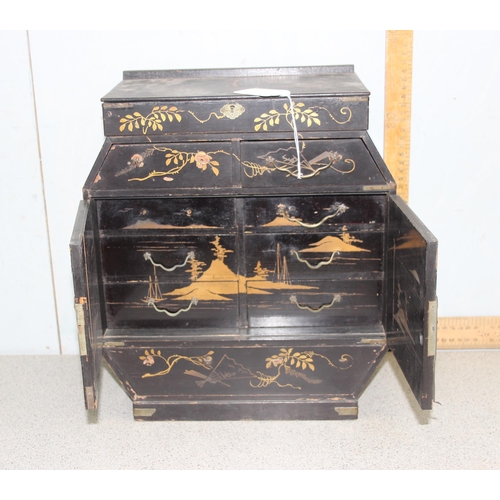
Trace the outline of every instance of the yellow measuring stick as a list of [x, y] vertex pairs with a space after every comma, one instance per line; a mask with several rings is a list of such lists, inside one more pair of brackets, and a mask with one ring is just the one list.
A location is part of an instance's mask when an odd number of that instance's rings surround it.
[[409, 186], [410, 147], [412, 84], [413, 31], [387, 30], [386, 35], [386, 64], [385, 87], [385, 116], [384, 139], [384, 159], [397, 184], [397, 192], [404, 200], [408, 202]]
[[476, 317], [447, 317], [439, 318], [438, 323], [438, 334], [437, 339], [438, 349], [479, 349], [500, 348], [500, 316], [480, 316]]
[[[386, 33], [386, 73], [384, 147], [384, 158], [397, 184], [397, 193], [408, 202], [409, 192], [411, 118], [413, 57], [413, 31], [389, 30]], [[438, 349], [471, 349], [500, 348], [500, 316], [487, 317], [483, 316], [476, 317], [440, 317], [438, 322], [437, 343]]]

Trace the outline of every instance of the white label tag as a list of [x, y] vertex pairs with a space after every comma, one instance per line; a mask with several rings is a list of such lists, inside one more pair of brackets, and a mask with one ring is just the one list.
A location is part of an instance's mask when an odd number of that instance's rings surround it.
[[234, 93], [246, 95], [250, 95], [266, 97], [278, 96], [282, 97], [286, 97], [291, 96], [290, 91], [281, 89], [276, 89], [254, 88], [247, 89], [234, 91]]
[[235, 91], [233, 92], [237, 94], [250, 95], [261, 97], [287, 97], [290, 104], [290, 112], [292, 120], [295, 144], [297, 155], [297, 178], [300, 179], [302, 178], [300, 150], [298, 134], [295, 118], [295, 113], [290, 90], [278, 89], [252, 88]]

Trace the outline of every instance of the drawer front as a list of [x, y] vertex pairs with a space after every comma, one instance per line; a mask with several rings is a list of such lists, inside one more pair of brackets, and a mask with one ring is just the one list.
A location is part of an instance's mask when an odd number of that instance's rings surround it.
[[236, 271], [237, 267], [236, 246], [236, 238], [234, 234], [218, 234], [172, 235], [144, 234], [109, 236], [101, 237], [101, 249], [103, 276], [104, 282], [113, 282], [143, 280], [148, 280], [149, 276], [157, 275], [158, 279], [173, 282], [184, 281], [188, 278], [195, 282], [202, 278], [206, 281], [232, 281], [237, 280]]
[[382, 258], [384, 235], [380, 232], [373, 232], [350, 233], [346, 231], [337, 233], [332, 231], [328, 233], [316, 234], [301, 232], [274, 233], [264, 234], [245, 234], [246, 263], [246, 276], [250, 279], [264, 279], [273, 281], [285, 279], [291, 281], [309, 279], [317, 280], [348, 279], [354, 280], [381, 279], [383, 266]]
[[104, 236], [101, 240], [101, 248], [107, 324], [109, 328], [181, 328], [188, 329], [209, 327], [237, 328], [238, 321], [241, 281], [237, 271], [236, 238], [234, 234], [161, 235], [157, 233], [147, 236], [143, 230], [138, 234], [127, 236]]
[[337, 188], [357, 190], [383, 189], [387, 182], [365, 144], [361, 138], [349, 139], [309, 140], [299, 141], [301, 179], [299, 179], [299, 164], [296, 144], [293, 140], [287, 141], [273, 141], [243, 142], [241, 146], [241, 156], [242, 186], [247, 188], [258, 187], [284, 187], [304, 190], [309, 186], [326, 186]]
[[159, 341], [135, 343], [135, 347], [105, 348], [105, 356], [118, 374], [128, 374], [126, 387], [133, 399], [209, 401], [213, 398], [228, 399], [243, 397], [263, 401], [272, 398], [289, 398], [350, 396], [357, 397], [369, 373], [374, 369], [378, 356], [386, 351], [382, 342], [377, 345], [365, 345], [327, 340], [293, 341], [283, 343], [273, 342], [254, 343], [247, 341], [232, 342], [204, 341], [199, 339], [194, 347]]
[[167, 144], [152, 144], [147, 142], [139, 144], [116, 144], [111, 147], [103, 162], [98, 174], [94, 179], [91, 189], [98, 191], [123, 190], [131, 193], [138, 190], [150, 190], [155, 191], [162, 190], [166, 193], [176, 189], [196, 188], [227, 188], [233, 186], [232, 169], [234, 158], [231, 142], [202, 142]]
[[251, 328], [261, 328], [274, 327], [289, 328], [291, 334], [296, 328], [307, 327], [322, 327], [327, 328], [348, 326], [359, 327], [375, 327], [380, 324], [382, 305], [382, 280], [300, 280], [289, 281], [283, 280], [270, 283], [256, 279], [246, 281], [248, 312], [248, 323]]
[[108, 283], [104, 287], [107, 327], [113, 329], [162, 329], [169, 331], [176, 329], [191, 334], [195, 331], [208, 328], [224, 328], [233, 329], [238, 328], [239, 285], [237, 281], [218, 281], [193, 283], [187, 280], [183, 282], [166, 282], [152, 280], [134, 283]]
[[271, 232], [297, 230], [316, 232], [330, 231], [335, 228], [340, 229], [344, 226], [351, 231], [368, 231], [381, 230], [385, 218], [386, 196], [359, 195], [357, 196], [310, 196], [264, 197], [248, 198], [245, 203], [245, 227], [246, 231]]
[[[292, 130], [292, 115], [289, 101], [285, 98], [250, 98], [236, 97], [228, 100], [218, 100], [162, 102], [107, 103], [103, 105], [105, 134], [109, 136], [149, 136], [179, 133], [263, 132]], [[368, 118], [368, 98], [364, 97], [293, 98], [296, 121], [299, 131], [367, 130]]]
[[124, 234], [138, 234], [138, 231], [145, 231], [144, 234], [163, 233], [179, 231], [190, 233], [234, 228], [236, 224], [235, 199], [227, 198], [203, 198], [146, 199], [98, 200], [97, 204], [99, 227], [101, 231], [108, 231], [117, 230]]

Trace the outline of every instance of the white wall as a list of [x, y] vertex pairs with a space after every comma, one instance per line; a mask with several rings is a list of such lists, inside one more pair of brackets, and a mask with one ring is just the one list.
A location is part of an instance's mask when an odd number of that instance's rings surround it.
[[[306, 32], [246, 31], [243, 35], [229, 31], [225, 32], [167, 31], [59, 31], [0, 31], [0, 129], [3, 181], [0, 185], [4, 236], [0, 251], [2, 310], [0, 337], [0, 353], [77, 353], [72, 284], [68, 246], [82, 186], [103, 142], [100, 98], [121, 80], [122, 70], [351, 64], [372, 94], [370, 105], [370, 135], [383, 152], [383, 121], [385, 54], [385, 31], [338, 31]], [[500, 32], [415, 32], [415, 41], [410, 204], [440, 239], [439, 295], [442, 315], [499, 315], [496, 300], [499, 294], [494, 286], [500, 274], [494, 263], [498, 241], [499, 218], [492, 191], [499, 176], [494, 160], [494, 133], [498, 114], [493, 91], [500, 83]], [[41, 166], [39, 162], [37, 132], [40, 144]]]

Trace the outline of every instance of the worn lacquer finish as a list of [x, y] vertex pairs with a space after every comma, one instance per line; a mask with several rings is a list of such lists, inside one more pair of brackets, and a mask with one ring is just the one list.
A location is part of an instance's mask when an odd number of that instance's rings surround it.
[[[432, 319], [435, 315], [432, 276], [419, 270], [432, 264], [432, 251], [405, 254], [405, 243], [424, 230], [393, 195], [395, 183], [366, 131], [368, 94], [350, 67], [308, 68], [127, 73], [124, 81], [102, 100], [107, 138], [84, 187], [83, 207], [72, 244], [76, 305], [88, 406], [94, 408], [100, 349], [133, 401], [136, 420], [319, 419], [357, 419], [359, 396], [389, 346], [393, 349], [422, 407], [430, 407], [433, 351]], [[292, 91], [293, 111], [285, 99], [230, 95], [235, 89], [274, 87]], [[413, 298], [415, 278], [426, 292]], [[293, 119], [298, 125], [299, 148], [293, 139]]]

